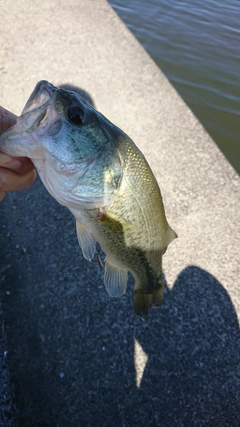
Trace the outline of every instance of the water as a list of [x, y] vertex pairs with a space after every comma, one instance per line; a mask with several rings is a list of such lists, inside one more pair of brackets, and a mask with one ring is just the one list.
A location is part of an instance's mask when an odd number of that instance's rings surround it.
[[240, 0], [185, 0], [110, 0], [110, 4], [148, 52], [198, 118], [240, 175]]

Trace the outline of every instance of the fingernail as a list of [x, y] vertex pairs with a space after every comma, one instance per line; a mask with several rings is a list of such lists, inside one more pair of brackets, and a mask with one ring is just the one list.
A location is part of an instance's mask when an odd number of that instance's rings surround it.
[[12, 159], [14, 160], [10, 160], [12, 161], [8, 163], [8, 167], [12, 169], [13, 170], [18, 170], [22, 165], [22, 164], [19, 160], [15, 159]]

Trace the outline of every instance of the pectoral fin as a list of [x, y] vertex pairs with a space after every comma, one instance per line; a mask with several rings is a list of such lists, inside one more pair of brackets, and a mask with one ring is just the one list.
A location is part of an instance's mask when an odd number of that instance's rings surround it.
[[104, 284], [105, 282], [106, 289], [109, 294], [114, 297], [119, 297], [125, 293], [127, 285], [128, 275], [127, 271], [124, 270], [119, 268], [112, 264], [107, 260], [106, 261], [105, 265]]
[[76, 226], [78, 241], [81, 248], [84, 256], [87, 260], [91, 261], [95, 253], [96, 247], [96, 242], [95, 240], [85, 227], [78, 221], [76, 221]]

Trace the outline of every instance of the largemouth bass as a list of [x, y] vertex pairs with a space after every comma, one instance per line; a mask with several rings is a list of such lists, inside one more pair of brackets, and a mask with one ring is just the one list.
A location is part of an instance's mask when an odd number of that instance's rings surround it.
[[143, 316], [147, 314], [149, 307], [161, 305], [163, 301], [164, 285], [161, 277], [162, 271], [162, 257], [169, 243], [177, 236], [167, 222], [159, 186], [144, 156], [131, 139], [121, 130], [109, 121], [76, 93], [57, 88], [46, 81], [40, 81], [34, 90], [15, 125], [0, 135], [0, 151], [13, 156], [27, 156], [32, 160], [45, 187], [56, 200], [70, 210], [76, 219], [77, 236], [85, 258], [91, 261], [94, 256], [97, 241], [106, 255], [104, 270], [104, 283], [110, 296], [118, 297], [126, 292], [129, 271], [136, 280], [133, 295], [133, 307], [136, 315]]

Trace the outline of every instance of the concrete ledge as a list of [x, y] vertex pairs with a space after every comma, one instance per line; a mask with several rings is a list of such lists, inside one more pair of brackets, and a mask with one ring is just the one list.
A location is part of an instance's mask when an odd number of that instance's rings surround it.
[[[28, 191], [10, 194], [1, 205], [0, 229], [1, 235], [0, 257], [1, 295], [8, 354], [7, 359], [16, 408], [17, 424], [21, 426], [137, 426], [156, 425], [171, 426], [218, 425], [236, 427], [240, 426], [240, 336], [239, 331], [240, 299], [239, 277], [240, 205], [240, 179], [211, 139], [163, 75], [105, 0], [59, 1], [0, 1], [1, 23], [0, 35], [1, 39], [0, 61], [1, 93], [0, 103], [18, 115], [37, 81], [45, 78], [56, 85], [67, 84], [84, 90], [98, 109], [133, 138], [147, 158], [159, 181], [169, 221], [180, 237], [169, 246], [163, 262], [166, 279], [166, 295], [164, 307], [153, 310], [145, 320], [134, 318], [131, 306], [131, 282], [126, 295], [118, 300], [109, 298], [103, 286], [102, 275], [96, 262], [89, 263], [83, 259], [77, 244], [73, 218], [49, 196], [39, 181]], [[4, 382], [0, 386], [0, 396], [6, 386]]]

